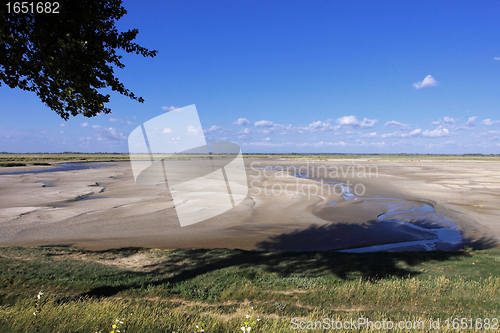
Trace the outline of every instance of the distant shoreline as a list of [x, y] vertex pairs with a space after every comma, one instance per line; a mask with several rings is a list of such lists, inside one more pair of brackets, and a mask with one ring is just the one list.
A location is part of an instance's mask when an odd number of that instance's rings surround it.
[[[441, 160], [449, 161], [456, 160], [500, 161], [500, 154], [495, 155], [471, 154], [406, 154], [402, 153], [398, 154], [353, 154], [331, 153], [313, 153], [309, 154], [301, 153], [243, 153], [243, 158], [261, 158], [291, 160], [312, 160], [327, 161], [344, 160], [385, 161], [406, 161]], [[46, 165], [52, 163], [75, 162], [111, 162], [130, 159], [129, 153], [19, 153], [10, 153], [2, 152], [0, 155], [0, 167], [24, 166], [35, 165]], [[184, 157], [193, 157], [196, 155], [184, 155], [162, 154], [170, 158]], [[200, 157], [208, 157], [208, 155], [200, 155]], [[18, 164], [23, 162], [24, 165]]]

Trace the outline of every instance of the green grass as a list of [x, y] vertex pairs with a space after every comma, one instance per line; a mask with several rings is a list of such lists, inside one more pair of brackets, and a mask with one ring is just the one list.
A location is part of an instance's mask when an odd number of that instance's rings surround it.
[[[131, 248], [96, 252], [60, 247], [33, 248], [3, 247], [0, 252], [0, 332], [110, 332], [114, 323], [128, 332], [197, 332], [196, 325], [205, 324], [205, 332], [240, 332], [247, 315], [251, 315], [248, 325], [259, 316], [261, 320], [255, 322], [251, 332], [291, 332], [291, 318], [318, 320], [325, 318], [345, 319], [367, 317], [371, 320], [390, 319], [394, 321], [458, 317], [476, 318], [499, 317], [498, 304], [500, 297], [500, 250], [444, 252], [354, 254], [330, 252], [251, 252], [235, 250], [154, 250]], [[39, 301], [36, 297], [41, 289], [43, 293]], [[307, 330], [313, 332], [319, 332], [324, 330]]]
[[[245, 158], [273, 159], [296, 160], [319, 160], [323, 161], [347, 159], [360, 159], [372, 161], [409, 161], [440, 160], [446, 161], [453, 160], [469, 160], [492, 161], [500, 161], [500, 155], [487, 155], [475, 154], [453, 155], [411, 154], [244, 154]], [[44, 165], [48, 162], [60, 162], [64, 161], [71, 162], [94, 161], [111, 161], [130, 160], [129, 154], [107, 153], [97, 153], [93, 154], [87, 153], [70, 153], [50, 154], [46, 153], [40, 154], [22, 154], [0, 153], [0, 166], [10, 166], [1, 164], [16, 162], [20, 163], [27, 162], [34, 162], [33, 165]], [[161, 155], [155, 154], [156, 157], [182, 159], [205, 158], [209, 155]], [[133, 155], [132, 158], [144, 159], [150, 157], [144, 154]]]
[[50, 154], [18, 154], [2, 153], [0, 156], [0, 162], [34, 162], [33, 165], [47, 165], [43, 163], [53, 162], [72, 161], [72, 162], [85, 161], [108, 161], [125, 160], [129, 160], [129, 154], [105, 154], [107, 153], [99, 154], [86, 154], [72, 153]]
[[0, 167], [11, 167], [20, 166], [24, 166], [28, 165], [26, 163], [16, 162], [0, 162]]

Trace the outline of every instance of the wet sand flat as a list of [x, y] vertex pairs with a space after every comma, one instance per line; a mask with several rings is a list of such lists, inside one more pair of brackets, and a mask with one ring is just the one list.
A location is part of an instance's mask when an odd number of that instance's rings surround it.
[[[261, 159], [246, 159], [249, 193], [242, 203], [225, 213], [196, 224], [180, 227], [168, 187], [160, 184], [157, 189], [141, 188], [135, 184], [129, 162], [111, 162], [104, 168], [28, 174], [0, 175], [0, 245], [42, 246], [53, 245], [73, 246], [99, 250], [118, 247], [191, 248], [237, 248], [251, 250], [323, 250], [342, 249], [398, 242], [410, 242], [431, 237], [423, 233], [409, 232], [399, 224], [378, 220], [379, 215], [388, 213], [394, 199], [419, 205], [431, 205], [434, 209], [433, 215], [419, 216], [411, 213], [395, 215], [402, 221], [427, 227], [438, 222], [436, 216], [452, 221], [461, 232], [465, 243], [479, 247], [495, 247], [500, 236], [500, 162], [466, 161], [378, 161], [346, 160], [324, 161], [288, 161]], [[332, 191], [332, 184], [315, 180], [320, 179], [362, 185], [363, 195], [348, 201], [340, 191]], [[308, 173], [310, 177], [298, 178], [289, 170], [285, 172], [279, 169], [290, 168]], [[2, 168], [0, 172], [18, 171], [15, 168]], [[22, 171], [38, 167], [23, 167]], [[328, 170], [340, 171], [335, 174]]]

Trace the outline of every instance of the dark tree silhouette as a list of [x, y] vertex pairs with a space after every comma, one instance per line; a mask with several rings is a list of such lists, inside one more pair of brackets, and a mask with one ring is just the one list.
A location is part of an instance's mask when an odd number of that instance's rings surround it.
[[44, 103], [66, 120], [81, 113], [88, 118], [101, 113], [107, 114], [112, 111], [104, 105], [109, 102], [110, 94], [100, 94], [98, 89], [109, 88], [142, 103], [145, 101], [126, 88], [114, 75], [114, 67], [125, 68], [117, 51], [122, 50], [147, 57], [154, 57], [158, 51], [151, 51], [133, 42], [138, 33], [137, 28], [120, 33], [114, 24], [127, 13], [120, 0], [58, 0], [57, 14], [38, 6], [36, 1], [33, 7], [27, 6], [22, 7], [22, 2], [10, 2], [9, 7], [6, 0], [0, 9], [0, 85], [3, 83], [10, 87], [35, 92]]

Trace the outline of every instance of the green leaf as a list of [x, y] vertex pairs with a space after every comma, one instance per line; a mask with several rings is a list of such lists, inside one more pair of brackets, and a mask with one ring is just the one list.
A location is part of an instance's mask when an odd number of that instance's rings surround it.
[[12, 88], [18, 87], [24, 90], [35, 92], [41, 101], [66, 120], [71, 116], [82, 114], [87, 117], [93, 117], [100, 113], [111, 113], [110, 109], [103, 105], [109, 102], [109, 94], [102, 95], [97, 89], [109, 88], [142, 103], [143, 99], [127, 89], [114, 75], [113, 66], [124, 68], [117, 55], [119, 49], [139, 54], [145, 57], [154, 57], [158, 51], [151, 51], [133, 42], [138, 33], [137, 28], [120, 33], [114, 24], [126, 13], [121, 0], [90, 0], [86, 1], [60, 0], [60, 14], [54, 15], [33, 14], [15, 15], [6, 13], [6, 6], [0, 8], [0, 17], [7, 18], [0, 20], [0, 85], [4, 83]]

